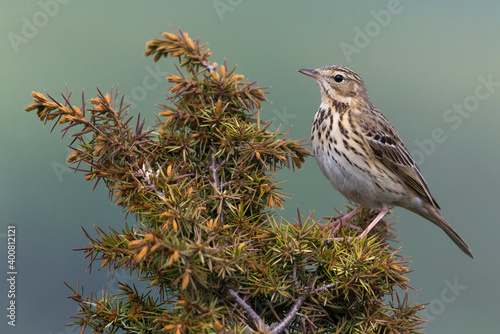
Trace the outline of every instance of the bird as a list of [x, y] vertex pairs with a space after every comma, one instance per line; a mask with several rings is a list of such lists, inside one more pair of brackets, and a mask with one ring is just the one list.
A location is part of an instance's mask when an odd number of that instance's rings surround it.
[[298, 69], [299, 72], [315, 79], [321, 94], [321, 103], [313, 121], [311, 133], [311, 143], [313, 154], [321, 170], [331, 183], [333, 187], [351, 202], [359, 206], [341, 218], [343, 223], [356, 214], [363, 206], [380, 212], [357, 238], [363, 239], [377, 223], [395, 206], [401, 207], [413, 212], [432, 222], [443, 230], [465, 254], [473, 258], [470, 248], [467, 244], [453, 229], [440, 213], [441, 208], [432, 195], [414, 159], [404, 145], [400, 137], [391, 123], [370, 101], [364, 82], [358, 74], [349, 68], [337, 64], [314, 69]]

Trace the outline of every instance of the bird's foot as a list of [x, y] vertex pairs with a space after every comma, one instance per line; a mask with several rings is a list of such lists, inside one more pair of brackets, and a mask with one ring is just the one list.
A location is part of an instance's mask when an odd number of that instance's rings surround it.
[[333, 228], [333, 235], [335, 235], [338, 231], [339, 230], [341, 225], [345, 226], [352, 229], [359, 231], [363, 231], [363, 229], [356, 225], [351, 224], [347, 223], [349, 219], [353, 217], [362, 207], [363, 206], [358, 206], [357, 208], [353, 210], [341, 217], [340, 216], [328, 217], [322, 217], [322, 219], [327, 219], [330, 221], [334, 219], [336, 220], [328, 224], [317, 223], [317, 225], [323, 228], [330, 227], [328, 228]]
[[[389, 209], [390, 208], [384, 207], [374, 219], [368, 226], [367, 228], [363, 230], [357, 226], [355, 227], [363, 231], [360, 235], [356, 237], [359, 241], [360, 240], [367, 236], [368, 234], [377, 223], [388, 213]], [[343, 237], [334, 237], [332, 238], [328, 238], [327, 240], [328, 242], [335, 241], [343, 241], [347, 239]], [[353, 238], [348, 236], [347, 241], [348, 242], [350, 242]], [[355, 211], [359, 210], [359, 206], [356, 210], [352, 210]], [[334, 229], [334, 234], [332, 235], [335, 235], [335, 231]]]
[[[364, 230], [362, 228], [356, 225], [348, 223], [347, 224], [343, 217], [340, 219], [336, 220], [328, 224], [317, 223], [318, 226], [322, 228], [327, 228], [333, 229], [333, 234], [337, 233], [341, 226], [341, 225], [361, 232]], [[322, 219], [327, 219], [331, 220], [337, 217], [322, 217]]]
[[360, 235], [356, 237], [349, 237], [343, 238], [345, 237], [338, 237], [328, 238], [325, 240], [329, 243], [333, 241], [341, 242], [346, 241], [349, 243], [351, 242], [353, 238], [355, 238], [359, 240], [362, 239], [363, 235]]

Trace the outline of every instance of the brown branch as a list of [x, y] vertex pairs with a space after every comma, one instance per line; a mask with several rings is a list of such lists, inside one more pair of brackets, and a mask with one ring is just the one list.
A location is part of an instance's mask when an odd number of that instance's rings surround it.
[[283, 332], [289, 325], [297, 315], [300, 308], [309, 295], [309, 293], [304, 293], [306, 294], [301, 295], [297, 301], [295, 303], [286, 317], [276, 326], [274, 328], [269, 334], [279, 334]]
[[[337, 285], [337, 282], [328, 284], [316, 289], [312, 289], [315, 283], [320, 267], [318, 270], [314, 273], [309, 286], [306, 288], [306, 292], [299, 297], [290, 310], [287, 316], [277, 325], [273, 329], [269, 334], [279, 334], [283, 332], [290, 324], [296, 316], [304, 316], [298, 313], [302, 305], [307, 298], [311, 295], [320, 293], [324, 292], [333, 287]], [[297, 268], [295, 260], [293, 266], [292, 278], [293, 282], [295, 288], [298, 289], [299, 283], [297, 277]]]
[[212, 151], [211, 156], [211, 162], [209, 167], [212, 173], [213, 180], [214, 184], [214, 186], [218, 192], [222, 193], [220, 183], [218, 176], [218, 172], [220, 168], [220, 167], [216, 162], [215, 155]]
[[327, 284], [323, 286], [313, 290], [309, 293], [312, 295], [319, 294], [324, 292], [336, 286], [337, 284], [337, 282], [335, 282], [333, 283]]
[[264, 322], [263, 321], [259, 316], [252, 308], [250, 305], [249, 305], [240, 297], [238, 295], [234, 290], [228, 288], [228, 292], [230, 296], [234, 298], [236, 302], [247, 314], [248, 318], [252, 320], [256, 328], [260, 328], [265, 326]]
[[[311, 280], [304, 293], [300, 295], [298, 299], [295, 302], [285, 318], [280, 320], [275, 313], [271, 303], [267, 300], [267, 304], [280, 322], [268, 333], [271, 334], [280, 334], [285, 330], [286, 330], [293, 320], [298, 316], [304, 317], [308, 317], [299, 313], [298, 313], [303, 304], [308, 297], [312, 295], [324, 292], [336, 286], [336, 282], [328, 284], [318, 288], [313, 289], [318, 273], [322, 269], [318, 268], [311, 278]], [[246, 313], [248, 318], [252, 321], [255, 328], [269, 328], [269, 326], [265, 325], [261, 317], [232, 289], [228, 289], [229, 295], [234, 298], [236, 302]], [[295, 260], [293, 263], [292, 279], [294, 287], [297, 291], [299, 288], [299, 284], [297, 276], [297, 266]]]
[[293, 281], [295, 290], [298, 291], [299, 289], [299, 283], [297, 279], [297, 265], [295, 260], [293, 263], [292, 280]]

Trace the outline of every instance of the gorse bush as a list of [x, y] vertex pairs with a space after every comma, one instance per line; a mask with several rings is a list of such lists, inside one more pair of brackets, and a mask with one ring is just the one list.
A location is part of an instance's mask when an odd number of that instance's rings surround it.
[[[111, 271], [126, 270], [148, 284], [147, 289], [124, 283], [120, 285], [121, 293], [84, 296], [82, 287], [73, 288], [72, 298], [81, 308], [73, 323], [98, 333], [249, 333], [413, 333], [421, 327], [423, 320], [416, 314], [423, 306], [411, 305], [406, 296], [400, 301], [395, 294], [395, 288], [407, 289], [406, 262], [389, 249], [385, 241], [390, 234], [387, 223], [380, 224], [375, 235], [348, 243], [332, 241], [332, 234], [355, 235], [354, 229], [347, 227], [333, 231], [316, 225], [315, 218], [298, 216], [293, 221], [275, 217], [274, 209], [282, 207], [286, 195], [272, 176], [282, 168], [299, 168], [310, 153], [304, 146], [304, 141], [287, 139], [287, 133], [269, 131], [270, 123], [260, 120], [259, 111], [266, 100], [263, 90], [224, 64], [220, 65], [209, 61], [210, 51], [181, 31], [148, 42], [146, 54], [156, 61], [169, 56], [179, 60], [179, 72], [166, 78], [172, 84], [165, 104], [160, 104], [159, 121], [154, 129], [145, 129], [139, 114], [134, 120], [117, 89], [87, 100], [82, 93], [80, 108], [71, 103], [72, 94], [67, 92], [60, 99], [33, 92], [34, 102], [26, 110], [36, 110], [40, 120], [63, 125], [63, 136], [69, 133], [73, 139], [68, 163], [98, 185], [101, 180], [109, 190], [113, 201], [137, 219], [137, 227], [124, 226], [120, 231], [97, 228], [94, 236], [85, 232], [90, 242], [82, 249], [91, 262]], [[361, 227], [375, 215], [369, 210], [362, 210], [353, 223]]]

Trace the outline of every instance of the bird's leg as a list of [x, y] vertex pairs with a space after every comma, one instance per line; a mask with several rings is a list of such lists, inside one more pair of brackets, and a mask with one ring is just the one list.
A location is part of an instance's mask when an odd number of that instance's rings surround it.
[[384, 207], [383, 207], [381, 211], [379, 213], [374, 219], [363, 232], [359, 237], [358, 235], [358, 239], [360, 239], [364, 238], [377, 223], [388, 213], [389, 209], [390, 208]]
[[[381, 211], [379, 213], [367, 227], [362, 233], [362, 234], [357, 237], [359, 240], [364, 238], [375, 226], [389, 211], [389, 207], [383, 207]], [[338, 241], [342, 241], [345, 239], [342, 237], [338, 238], [333, 238], [333, 240]], [[349, 241], [351, 240], [351, 236], [348, 240]], [[328, 240], [331, 241], [331, 239]]]
[[342, 222], [343, 223], [347, 222], [350, 218], [354, 216], [357, 212], [361, 210], [363, 208], [361, 205], [359, 206], [345, 215], [340, 219]]
[[[350, 224], [345, 225], [349, 219], [355, 215], [358, 211], [362, 209], [362, 206], [358, 206], [358, 207], [343, 216], [339, 219], [335, 221], [330, 224], [330, 228], [334, 228], [333, 234], [334, 233], [335, 234], [338, 230], [340, 228], [340, 224], [344, 225], [357, 230], [361, 230], [358, 226]], [[318, 223], [317, 225], [324, 228], [328, 224], [322, 224]], [[325, 218], [332, 218], [330, 217], [322, 217]]]

